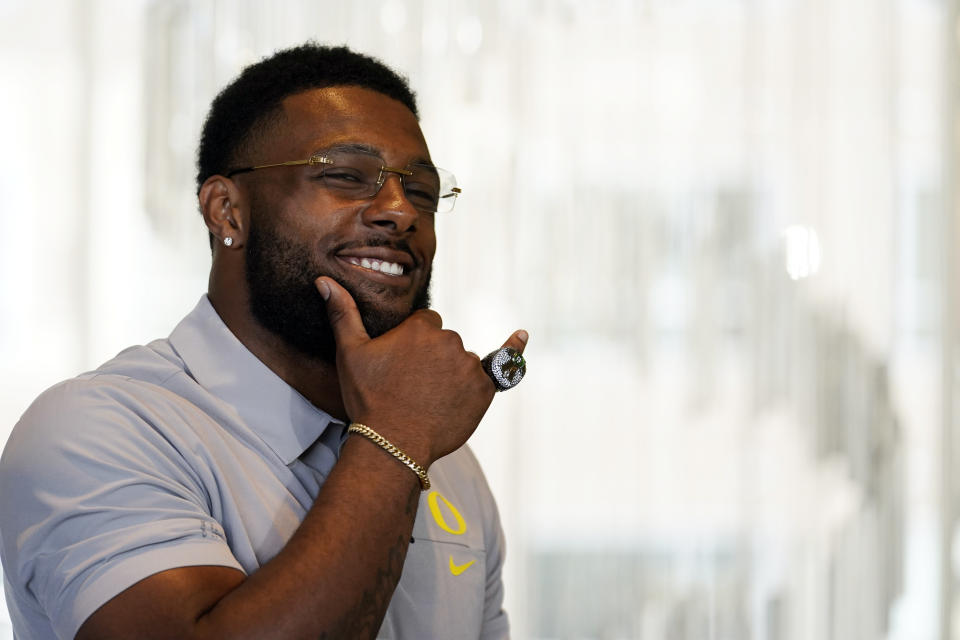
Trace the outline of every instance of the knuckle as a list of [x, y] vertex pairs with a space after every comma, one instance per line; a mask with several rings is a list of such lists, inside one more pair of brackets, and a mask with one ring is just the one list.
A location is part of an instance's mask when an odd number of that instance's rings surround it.
[[442, 318], [439, 313], [431, 309], [424, 309], [419, 311], [418, 311], [416, 315], [419, 320], [438, 327], [442, 327]]
[[464, 350], [461, 336], [455, 331], [447, 329], [448, 330], [443, 330], [443, 335], [446, 341], [451, 345], [459, 348], [460, 350]]

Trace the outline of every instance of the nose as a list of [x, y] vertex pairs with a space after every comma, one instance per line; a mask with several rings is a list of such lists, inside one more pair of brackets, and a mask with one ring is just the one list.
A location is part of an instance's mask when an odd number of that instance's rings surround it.
[[373, 198], [371, 204], [363, 211], [363, 220], [365, 224], [378, 227], [394, 234], [407, 234], [416, 231], [420, 213], [412, 204], [406, 196], [402, 183], [400, 175], [390, 173], [386, 173], [383, 183]]

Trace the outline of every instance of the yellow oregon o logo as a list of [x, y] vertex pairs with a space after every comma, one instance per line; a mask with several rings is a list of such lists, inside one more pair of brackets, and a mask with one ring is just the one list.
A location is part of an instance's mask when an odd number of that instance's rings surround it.
[[[462, 516], [453, 504], [439, 492], [435, 490], [428, 495], [428, 504], [435, 521], [443, 530], [454, 535], [461, 535], [466, 532], [467, 526]], [[457, 529], [455, 530], [448, 525], [439, 507], [438, 500], [442, 500], [443, 502], [456, 519]]]

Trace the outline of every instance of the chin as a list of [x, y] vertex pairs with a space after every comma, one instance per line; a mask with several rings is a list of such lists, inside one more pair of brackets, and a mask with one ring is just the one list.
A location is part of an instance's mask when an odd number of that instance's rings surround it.
[[354, 299], [367, 332], [370, 337], [376, 337], [383, 334], [397, 326], [418, 309], [428, 308], [430, 303], [429, 289], [425, 288], [415, 296], [413, 300], [385, 300], [382, 295], [369, 296], [366, 292], [354, 291], [349, 287], [345, 287]]

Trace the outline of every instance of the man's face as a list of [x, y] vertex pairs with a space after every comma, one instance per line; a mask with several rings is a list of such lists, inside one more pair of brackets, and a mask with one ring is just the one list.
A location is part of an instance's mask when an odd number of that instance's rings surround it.
[[[238, 182], [247, 187], [251, 221], [246, 249], [246, 275], [252, 315], [266, 328], [306, 354], [333, 361], [335, 345], [322, 298], [312, 283], [320, 275], [331, 276], [353, 295], [370, 336], [377, 336], [396, 326], [414, 310], [429, 306], [429, 281], [435, 248], [434, 215], [418, 212], [405, 197], [398, 177], [390, 174], [375, 198], [351, 201], [331, 194], [318, 179], [324, 166], [274, 167], [243, 175]], [[253, 165], [303, 159], [335, 145], [362, 145], [378, 154], [386, 167], [403, 167], [410, 163], [430, 161], [427, 148], [415, 116], [400, 103], [378, 93], [355, 87], [339, 87], [307, 91], [285, 99], [282, 122], [269, 128], [269, 139], [255, 147], [266, 157], [251, 158]]]

